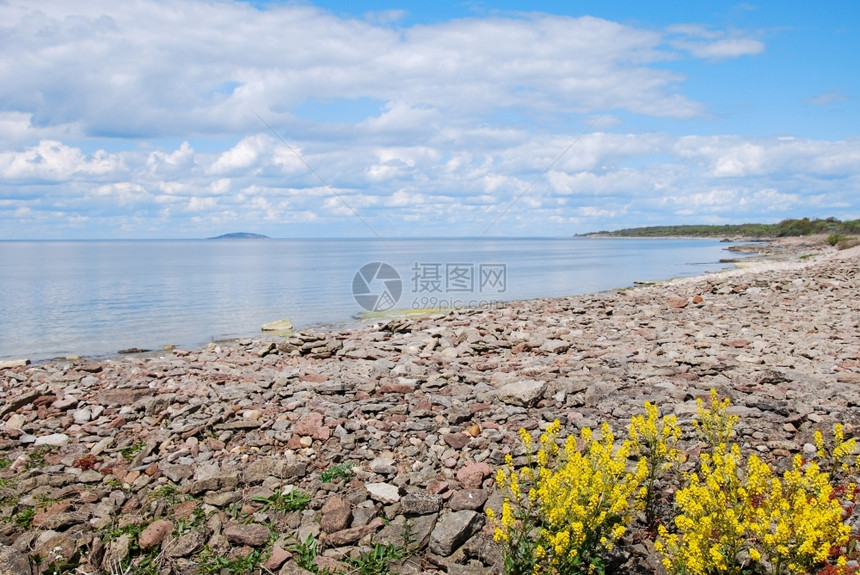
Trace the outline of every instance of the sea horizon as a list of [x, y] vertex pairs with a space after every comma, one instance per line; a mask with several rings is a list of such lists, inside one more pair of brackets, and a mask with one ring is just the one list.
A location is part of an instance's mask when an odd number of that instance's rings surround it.
[[[212, 341], [261, 336], [262, 324], [288, 317], [297, 329], [357, 326], [368, 311], [477, 307], [519, 300], [577, 295], [633, 286], [636, 281], [660, 281], [718, 271], [732, 266], [721, 262], [728, 244], [718, 239], [672, 238], [502, 237], [374, 238], [270, 238], [266, 240], [189, 238], [138, 239], [0, 240], [0, 266], [6, 271], [0, 303], [5, 312], [4, 329], [0, 336], [0, 358], [37, 361], [71, 356], [110, 357], [127, 348], [158, 350], [165, 346], [200, 347]], [[373, 263], [387, 264], [399, 291], [388, 291], [382, 267], [364, 267]]]

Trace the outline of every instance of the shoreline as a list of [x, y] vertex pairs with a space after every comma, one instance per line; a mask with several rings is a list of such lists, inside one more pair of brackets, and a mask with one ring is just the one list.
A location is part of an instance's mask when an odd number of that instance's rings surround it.
[[[45, 357], [29, 355], [0, 359], [0, 369], [26, 362], [26, 364], [42, 364], [50, 362], [102, 361], [119, 359], [123, 357], [134, 356], [151, 357], [169, 353], [177, 347], [204, 348], [213, 344], [227, 344], [249, 339], [264, 339], [268, 337], [264, 332], [256, 331], [251, 333], [211, 335], [195, 344], [170, 343], [150, 346], [144, 343], [141, 347], [134, 346], [130, 348], [101, 353], [60, 355]], [[779, 248], [770, 253], [760, 253], [760, 244], [742, 244], [723, 249], [751, 255], [738, 258], [723, 258], [714, 262], [715, 266], [724, 267], [730, 265], [737, 267], [759, 261], [770, 261], [776, 257], [791, 258], [796, 250], [790, 248], [786, 251]], [[360, 328], [379, 319], [371, 317], [361, 317], [362, 314], [356, 314], [347, 319], [334, 321], [312, 322], [301, 326], [299, 330], [326, 332], [336, 332]], [[673, 281], [679, 278], [669, 277], [665, 279], [644, 281], [634, 280], [627, 286], [611, 286], [602, 290], [574, 295], [584, 295], [626, 289], [648, 285], [658, 285]], [[571, 297], [568, 295], [530, 298], [523, 300], [498, 300], [498, 307], [521, 301], [529, 301], [535, 299], [554, 299], [554, 297]], [[413, 311], [407, 308], [384, 312], [385, 316], [397, 317], [413, 315]], [[620, 239], [697, 239], [713, 241], [717, 238], [668, 237], [664, 238], [632, 238], [619, 238]], [[726, 268], [693, 276], [680, 277], [701, 277], [726, 271]], [[782, 240], [777, 238], [767, 240], [764, 246], [779, 245]], [[444, 313], [455, 308], [443, 308], [437, 313]], [[581, 236], [587, 239], [593, 236]]]
[[[769, 462], [805, 451], [816, 429], [828, 430], [839, 421], [854, 435], [860, 428], [860, 301], [860, 247], [844, 250], [823, 249], [817, 256], [673, 280], [663, 284], [564, 297], [510, 302], [498, 310], [458, 310], [428, 316], [395, 318], [340, 332], [299, 331], [286, 338], [259, 338], [166, 353], [159, 357], [125, 356], [108, 360], [42, 363], [0, 370], [0, 460], [8, 462], [1, 472], [0, 512], [15, 521], [0, 522], [0, 555], [25, 562], [60, 550], [87, 574], [108, 572], [116, 562], [135, 565], [157, 555], [166, 573], [192, 573], [212, 555], [235, 559], [257, 552], [271, 573], [305, 575], [288, 551], [309, 537], [320, 544], [319, 565], [342, 569], [347, 557], [378, 544], [403, 544], [407, 524], [419, 550], [396, 571], [403, 574], [428, 575], [499, 572], [499, 554], [483, 512], [502, 505], [493, 474], [516, 447], [520, 427], [536, 433], [558, 418], [565, 434], [606, 422], [621, 431], [647, 400], [687, 423], [697, 411], [695, 401], [714, 389], [732, 401], [731, 412], [741, 418], [737, 441]], [[654, 549], [626, 542], [621, 574], [656, 573]], [[308, 494], [305, 511], [280, 510], [273, 503], [288, 488]], [[693, 437], [684, 437], [684, 448], [695, 448]]]

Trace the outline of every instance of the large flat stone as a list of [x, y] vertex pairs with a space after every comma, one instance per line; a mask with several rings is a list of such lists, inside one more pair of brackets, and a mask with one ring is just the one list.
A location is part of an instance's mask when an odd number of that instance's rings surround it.
[[508, 383], [496, 391], [499, 400], [510, 405], [525, 407], [530, 407], [537, 403], [542, 397], [547, 385], [546, 382], [534, 380], [521, 380]]
[[474, 511], [466, 510], [452, 513], [442, 517], [431, 534], [429, 545], [431, 552], [446, 557], [450, 555], [483, 526], [483, 516]]

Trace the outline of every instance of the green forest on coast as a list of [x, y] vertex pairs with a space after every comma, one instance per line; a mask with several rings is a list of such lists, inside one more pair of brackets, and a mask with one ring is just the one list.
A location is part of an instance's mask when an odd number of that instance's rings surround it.
[[709, 238], [716, 237], [734, 237], [738, 236], [763, 239], [817, 234], [848, 235], [860, 234], [860, 219], [844, 221], [830, 217], [825, 219], [808, 218], [796, 219], [786, 219], [774, 224], [751, 223], [728, 225], [695, 225], [653, 226], [629, 228], [612, 231], [604, 231], [582, 234], [586, 236], [621, 237], [674, 237], [672, 236]]

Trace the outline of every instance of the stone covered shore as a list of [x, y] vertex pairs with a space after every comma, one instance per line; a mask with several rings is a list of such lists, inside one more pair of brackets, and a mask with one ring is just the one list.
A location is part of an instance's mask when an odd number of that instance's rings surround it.
[[[300, 332], [286, 339], [258, 340], [101, 361], [59, 361], [0, 369], [0, 574], [35, 574], [66, 563], [69, 573], [219, 573], [303, 574], [308, 548], [316, 541], [315, 570], [351, 572], [350, 559], [380, 543], [414, 551], [390, 566], [391, 573], [501, 573], [499, 551], [485, 522], [484, 509], [501, 505], [492, 477], [507, 453], [518, 452], [517, 429], [538, 430], [558, 418], [567, 434], [608, 421], [620, 432], [648, 400], [688, 422], [711, 387], [730, 399], [740, 419], [738, 442], [768, 459], [808, 450], [813, 432], [843, 421], [851, 433], [860, 422], [860, 247], [840, 252], [822, 249], [814, 255], [655, 286], [574, 297], [516, 302], [495, 310], [462, 310], [435, 316], [400, 319], [340, 332]], [[650, 542], [632, 533], [616, 558], [626, 572], [657, 572], [657, 562]], [[303, 509], [289, 510], [302, 492], [310, 497]]]

